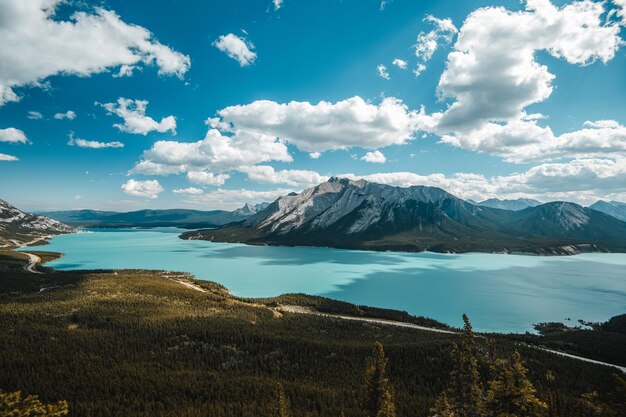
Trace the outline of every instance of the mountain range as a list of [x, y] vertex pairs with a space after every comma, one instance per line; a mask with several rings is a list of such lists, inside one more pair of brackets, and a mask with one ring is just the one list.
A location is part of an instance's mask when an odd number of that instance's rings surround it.
[[601, 200], [588, 207], [594, 210], [599, 211], [612, 216], [622, 221], [626, 221], [626, 203], [616, 202], [618, 201], [613, 201], [607, 202]]
[[247, 204], [240, 208], [233, 211], [216, 210], [210, 211], [205, 211], [185, 209], [141, 210], [130, 212], [120, 212], [89, 210], [79, 210], [44, 212], [42, 214], [72, 226], [83, 227], [161, 227], [172, 226], [191, 229], [198, 228], [217, 227], [228, 223], [241, 221], [253, 215], [267, 207], [270, 203], [262, 203], [255, 205]]
[[58, 221], [45, 216], [27, 213], [20, 210], [5, 201], [0, 199], [0, 247], [15, 247], [45, 239], [51, 236], [60, 234], [71, 233], [77, 231], [72, 227], [64, 224]]
[[569, 202], [552, 202], [514, 211], [471, 204], [437, 187], [417, 186], [405, 188], [333, 177], [328, 181], [297, 194], [293, 193], [279, 198], [263, 210], [236, 224], [228, 224], [217, 229], [185, 232], [181, 238], [255, 244], [319, 246], [360, 249], [449, 252], [492, 252], [552, 254], [570, 254], [593, 251], [626, 251], [626, 223], [604, 213]]
[[475, 205], [486, 207], [502, 209], [516, 211], [522, 210], [529, 207], [535, 207], [542, 204], [542, 203], [536, 200], [523, 198], [515, 199], [506, 199], [502, 200], [497, 198], [493, 198], [479, 202], [475, 202], [471, 200], [467, 200], [471, 203]]

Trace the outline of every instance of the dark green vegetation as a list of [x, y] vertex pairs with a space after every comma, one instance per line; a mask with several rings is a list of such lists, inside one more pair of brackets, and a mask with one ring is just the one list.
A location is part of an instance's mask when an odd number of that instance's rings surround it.
[[626, 314], [612, 318], [604, 323], [588, 323], [583, 327], [569, 327], [562, 323], [543, 323], [537, 327], [542, 335], [538, 336], [529, 334], [523, 335], [513, 335], [507, 336], [521, 342], [534, 344], [576, 355], [622, 366], [626, 366]]
[[[426, 416], [450, 383], [452, 346], [460, 336], [300, 314], [279, 313], [268, 306], [295, 301], [301, 303], [307, 296], [295, 295], [263, 301], [233, 299], [222, 286], [207, 282], [194, 282], [206, 292], [186, 287], [174, 279], [190, 282], [183, 274], [151, 271], [84, 271], [29, 274], [17, 271], [0, 273], [0, 387], [8, 392], [22, 391], [24, 396], [37, 394], [45, 404], [67, 399], [72, 416], [272, 416], [288, 405], [291, 416], [363, 416], [363, 388], [367, 360], [376, 341], [384, 344], [387, 361], [385, 374], [393, 389], [397, 416]], [[539, 399], [548, 403], [550, 416], [591, 416], [589, 401], [606, 409], [615, 408], [613, 369], [556, 356], [496, 335], [494, 349], [505, 358], [519, 350]], [[364, 309], [313, 297], [308, 304], [347, 313]], [[376, 310], [366, 310], [370, 316], [376, 316]], [[480, 374], [489, 372], [479, 366]]]
[[247, 205], [239, 209], [232, 211], [217, 210], [207, 211], [185, 209], [141, 210], [126, 213], [92, 210], [79, 210], [48, 212], [42, 213], [54, 219], [70, 225], [84, 227], [166, 227], [170, 226], [184, 228], [190, 228], [215, 227], [229, 223], [243, 220], [255, 213], [257, 209], [266, 207], [262, 205], [253, 207]]
[[327, 182], [296, 195], [283, 196], [262, 211], [242, 222], [211, 230], [191, 231], [180, 235], [185, 239], [201, 239], [217, 241], [275, 245], [325, 246], [356, 249], [449, 252], [522, 252], [549, 255], [565, 255], [583, 252], [605, 251], [626, 252], [626, 223], [604, 213], [567, 202], [553, 202], [516, 211], [476, 206], [435, 187], [417, 187], [401, 188], [361, 181], [333, 178]]

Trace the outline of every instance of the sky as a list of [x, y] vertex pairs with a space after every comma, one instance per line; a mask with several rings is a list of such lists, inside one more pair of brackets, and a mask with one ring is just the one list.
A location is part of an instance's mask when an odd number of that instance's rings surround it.
[[626, 201], [626, 0], [591, 1], [507, 0], [315, 0], [205, 0], [95, 1], [77, 0], [0, 0], [0, 197], [25, 210], [41, 211], [86, 208], [123, 211], [147, 208], [235, 209], [246, 203], [258, 203], [313, 186], [335, 175], [401, 186], [436, 185], [464, 199], [528, 197], [542, 201], [567, 200], [587, 205], [599, 199]]

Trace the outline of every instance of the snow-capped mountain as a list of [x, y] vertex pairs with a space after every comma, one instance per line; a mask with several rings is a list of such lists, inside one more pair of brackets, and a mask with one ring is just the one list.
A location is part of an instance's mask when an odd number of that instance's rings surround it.
[[18, 246], [54, 235], [76, 232], [75, 229], [60, 222], [47, 217], [28, 213], [21, 211], [4, 200], [0, 200], [0, 246]]
[[535, 207], [541, 205], [542, 203], [536, 200], [523, 198], [515, 199], [502, 199], [494, 198], [478, 202], [469, 201], [473, 204], [481, 206], [502, 209], [516, 211], [522, 210], [529, 207]]
[[389, 249], [417, 251], [426, 250], [447, 252], [486, 251], [553, 253], [572, 253], [580, 251], [605, 250], [626, 251], [626, 224], [602, 213], [582, 207], [573, 203], [555, 202], [515, 211], [478, 206], [458, 198], [440, 188], [423, 186], [403, 188], [357, 180], [332, 178], [326, 182], [297, 194], [293, 193], [279, 198], [263, 210], [243, 221], [214, 230], [196, 231], [183, 234], [183, 238], [263, 244], [310, 245], [384, 250]]

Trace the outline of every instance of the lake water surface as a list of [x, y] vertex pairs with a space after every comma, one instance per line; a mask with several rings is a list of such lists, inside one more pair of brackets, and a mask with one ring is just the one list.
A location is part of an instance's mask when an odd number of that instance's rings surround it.
[[467, 313], [476, 329], [481, 331], [520, 332], [531, 330], [534, 322], [571, 320], [604, 321], [614, 315], [626, 313], [626, 254], [588, 254], [566, 257], [549, 257], [493, 254], [454, 254], [375, 252], [303, 247], [266, 247], [182, 240], [177, 237], [182, 231], [173, 227], [145, 230], [95, 229], [91, 232], [54, 237], [49, 245], [26, 249], [63, 252], [65, 256], [47, 265], [60, 270], [142, 268], [192, 272], [197, 278], [219, 282], [237, 296], [261, 297], [293, 292], [321, 295], [358, 304], [404, 310], [416, 315], [423, 315], [457, 326], [461, 325], [460, 314]]

